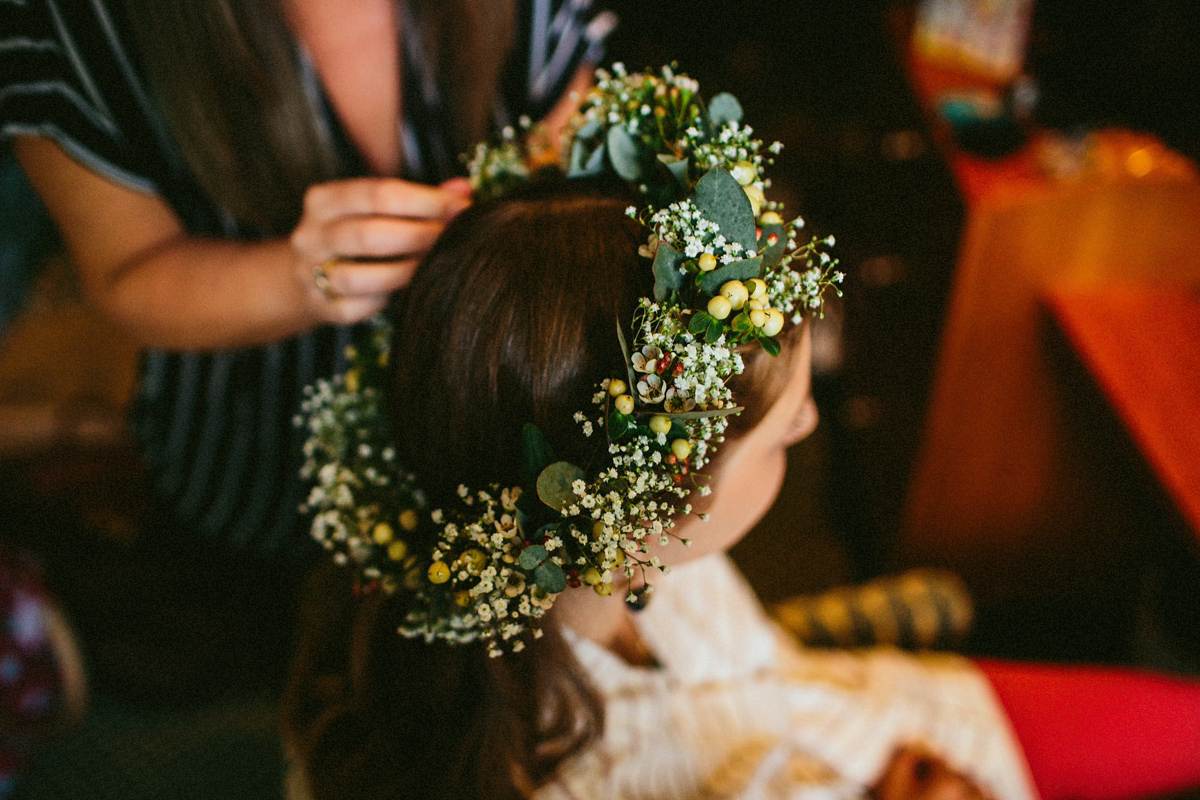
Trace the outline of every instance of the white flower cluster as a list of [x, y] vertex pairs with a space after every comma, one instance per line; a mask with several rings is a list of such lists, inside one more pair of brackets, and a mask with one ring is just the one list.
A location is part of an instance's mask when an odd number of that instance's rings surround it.
[[712, 254], [719, 264], [728, 264], [741, 259], [754, 257], [756, 251], [745, 249], [739, 242], [727, 240], [715, 223], [706, 218], [691, 199], [685, 199], [657, 211], [651, 215], [649, 222], [655, 237], [670, 244], [689, 258], [696, 258], [705, 253]]
[[648, 140], [661, 135], [660, 116], [673, 111], [687, 116], [672, 122], [690, 124], [699, 119], [699, 109], [692, 103], [699, 91], [698, 83], [685, 75], [677, 74], [669, 67], [664, 67], [660, 76], [647, 73], [628, 73], [624, 65], [618, 62], [613, 64], [611, 72], [601, 69], [596, 70], [596, 86], [588, 93], [580, 110], [577, 127], [593, 122], [606, 126], [621, 125], [631, 134]]

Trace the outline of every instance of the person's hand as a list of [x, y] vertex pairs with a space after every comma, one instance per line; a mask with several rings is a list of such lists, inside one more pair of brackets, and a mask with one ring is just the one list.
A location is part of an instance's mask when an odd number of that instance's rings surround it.
[[993, 800], [992, 796], [977, 785], [967, 777], [954, 770], [941, 758], [918, 746], [909, 745], [898, 749], [871, 791], [871, 796], [876, 800]]
[[301, 219], [288, 240], [294, 253], [294, 273], [312, 316], [321, 323], [350, 324], [366, 318], [385, 308], [391, 293], [407, 284], [420, 261], [450, 219], [470, 203], [469, 186], [460, 178], [432, 187], [389, 178], [357, 178], [315, 185], [306, 192]]

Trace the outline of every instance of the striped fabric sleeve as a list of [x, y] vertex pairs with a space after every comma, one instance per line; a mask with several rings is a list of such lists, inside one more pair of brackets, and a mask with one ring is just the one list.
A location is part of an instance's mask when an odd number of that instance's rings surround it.
[[603, 57], [605, 42], [618, 20], [613, 12], [601, 9], [599, 0], [529, 0], [521, 4], [513, 48], [514, 58], [510, 61], [503, 79], [497, 121], [500, 125], [512, 124], [523, 115], [535, 120], [544, 117], [564, 94], [571, 80], [582, 65], [598, 65]]
[[147, 102], [117, 36], [115, 20], [102, 0], [0, 0], [0, 136], [7, 139], [20, 135], [42, 135], [54, 139], [76, 160], [106, 177], [137, 190], [154, 191], [159, 181], [134, 154], [140, 142], [128, 135], [131, 130], [153, 135], [146, 125]]

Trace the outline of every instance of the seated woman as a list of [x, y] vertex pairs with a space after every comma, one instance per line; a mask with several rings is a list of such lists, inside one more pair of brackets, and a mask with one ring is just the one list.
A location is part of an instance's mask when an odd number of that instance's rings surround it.
[[[290, 797], [552, 798], [881, 797], [886, 800], [946, 796], [1022, 800], [1036, 796], [1019, 746], [984, 674], [962, 658], [802, 650], [774, 627], [724, 553], [770, 506], [782, 482], [786, 447], [811, 432], [817, 419], [809, 385], [810, 314], [837, 276], [817, 241], [797, 245], [796, 228], [761, 198], [763, 158], [730, 97], [699, 105], [690, 81], [667, 75], [603, 77], [577, 128], [572, 171], [607, 162], [624, 180], [591, 177], [530, 183], [464, 211], [445, 231], [391, 311], [394, 328], [358, 345], [345, 378], [318, 386], [308, 403], [314, 531], [338, 563], [315, 580], [285, 710], [285, 728], [295, 760]], [[622, 108], [660, 133], [635, 138], [589, 122], [622, 117]]]

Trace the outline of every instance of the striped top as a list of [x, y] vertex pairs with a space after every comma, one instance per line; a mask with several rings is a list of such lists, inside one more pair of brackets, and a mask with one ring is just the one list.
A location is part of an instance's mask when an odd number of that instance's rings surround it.
[[[276, 557], [301, 556], [313, 546], [299, 508], [306, 491], [299, 478], [303, 433], [292, 424], [305, 386], [340, 369], [342, 353], [354, 330], [329, 326], [261, 348], [195, 353], [145, 352], [132, 419], [166, 515], [210, 540]], [[205, 195], [184, 163], [145, 84], [129, 45], [123, 4], [109, 0], [0, 0], [0, 136], [39, 135], [54, 138], [74, 159], [118, 184], [163, 196], [191, 234], [236, 238], [244, 233]], [[582, 63], [596, 63], [615, 18], [592, 8], [592, 0], [521, 0], [513, 50], [495, 106], [496, 122], [506, 125], [522, 114], [538, 119], [552, 107]], [[461, 171], [442, 125], [440, 90], [425, 67], [413, 25], [403, 25], [405, 63], [402, 136], [407, 179], [435, 183]], [[346, 140], [310, 66], [307, 70], [318, 116], [337, 142]]]
[[640, 632], [663, 666], [655, 669], [630, 666], [609, 651], [567, 630], [569, 642], [605, 702], [605, 729], [597, 745], [565, 765], [557, 779], [537, 792], [535, 800], [716, 800], [817, 800], [865, 797], [897, 746], [922, 743], [1001, 800], [1034, 800], [1035, 796], [1019, 746], [986, 678], [966, 660], [950, 655], [915, 656], [892, 650], [802, 650], [770, 623], [745, 581], [723, 554], [690, 563], [656, 579], [654, 599], [636, 619]]

